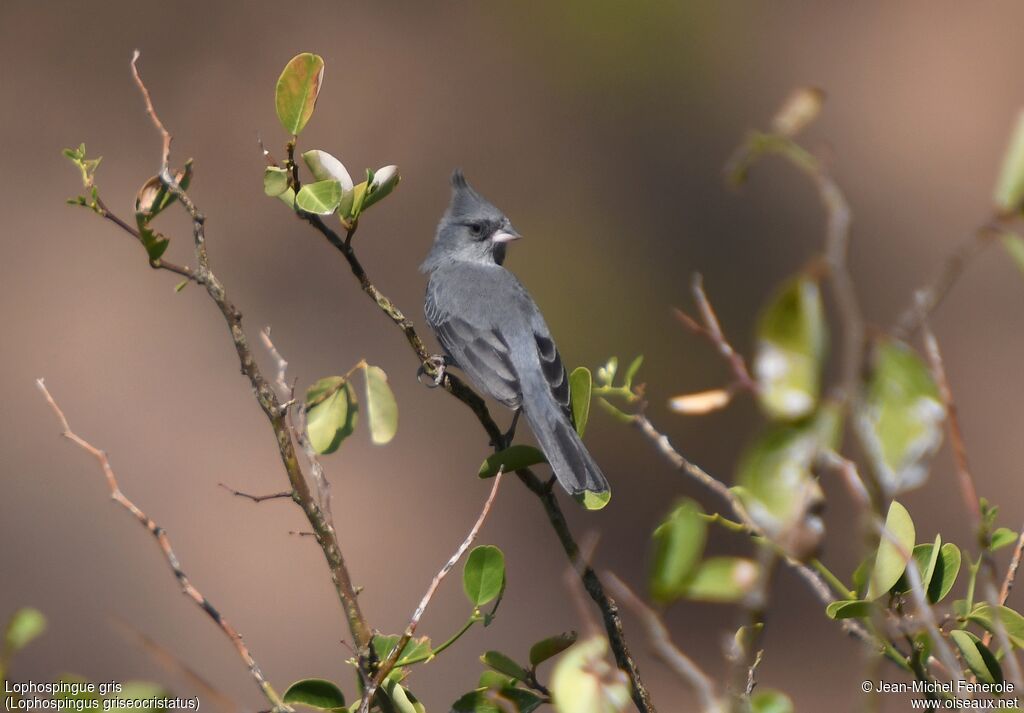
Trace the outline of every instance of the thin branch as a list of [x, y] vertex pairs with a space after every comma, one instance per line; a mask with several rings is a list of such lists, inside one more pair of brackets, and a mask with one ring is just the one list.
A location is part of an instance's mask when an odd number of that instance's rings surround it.
[[133, 515], [140, 524], [148, 530], [156, 540], [167, 562], [184, 593], [191, 599], [211, 618], [230, 640], [262, 692], [275, 711], [292, 711], [290, 707], [284, 703], [267, 680], [245, 644], [241, 636], [202, 593], [193, 585], [182, 569], [165, 530], [159, 526], [122, 493], [106, 453], [73, 432], [63, 412], [45, 386], [44, 380], [40, 378], [35, 382], [60, 423], [64, 437], [94, 457], [98, 461], [110, 490], [112, 499]]
[[[395, 304], [380, 291], [370, 279], [358, 259], [351, 243], [355, 228], [348, 230], [347, 239], [343, 239], [317, 215], [299, 212], [298, 216], [313, 226], [342, 254], [363, 291], [403, 333], [410, 347], [429, 376], [436, 377], [438, 368], [417, 332], [414, 325]], [[587, 592], [600, 609], [611, 646], [618, 666], [627, 673], [631, 681], [633, 702], [641, 713], [657, 713], [626, 642], [617, 606], [607, 595], [597, 573], [589, 566], [582, 570], [581, 577]], [[517, 477], [540, 501], [566, 555], [571, 563], [578, 560], [579, 548], [552, 489], [528, 467], [515, 472]], [[449, 370], [444, 372], [442, 387], [450, 394], [470, 408], [487, 434], [492, 444], [502, 444], [504, 434], [493, 419], [482, 397]]]
[[1014, 584], [1015, 579], [1024, 551], [1024, 524], [1021, 528], [1021, 533], [1018, 538], [1004, 579], [1000, 591], [999, 604], [1004, 605]]
[[223, 483], [219, 483], [219, 485], [233, 495], [251, 500], [255, 503], [259, 503], [268, 500], [286, 498], [292, 498], [295, 491], [289, 490], [263, 495], [255, 495], [240, 491], [232, 488]]
[[690, 685], [698, 697], [701, 710], [710, 713], [718, 710], [717, 696], [714, 681], [688, 656], [673, 642], [666, 626], [662, 618], [612, 572], [605, 571], [604, 578], [613, 595], [638, 616], [647, 632], [648, 640], [656, 655], [678, 676]]
[[[753, 536], [761, 538], [770, 543], [763, 530], [753, 519], [741, 501], [729, 487], [680, 454], [671, 443], [667, 436], [659, 432], [645, 415], [641, 413], [634, 415], [633, 422], [674, 468], [683, 472], [727, 502], [748, 533]], [[809, 566], [780, 551], [788, 567], [806, 582], [821, 602], [826, 605], [836, 600], [827, 583]], [[843, 619], [843, 630], [852, 636], [872, 645], [880, 643], [862, 626], [852, 619]], [[905, 663], [904, 659], [887, 649], [882, 652], [896, 663]]]
[[378, 668], [362, 699], [359, 713], [368, 713], [370, 704], [377, 690], [385, 678], [394, 668], [402, 652], [413, 636], [433, 596], [441, 583], [462, 557], [475, 540], [487, 517], [496, 498], [503, 474], [503, 469], [499, 469], [492, 486], [491, 490], [477, 519], [466, 537], [448, 560], [434, 577], [413, 613], [401, 637]]
[[185, 681], [191, 687], [204, 697], [204, 708], [208, 700], [217, 708], [228, 713], [237, 713], [243, 709], [240, 704], [215, 687], [206, 679], [178, 657], [151, 637], [114, 614], [110, 619], [122, 633], [140, 646], [157, 664]]
[[1001, 221], [993, 220], [981, 226], [960, 245], [946, 257], [936, 277], [931, 283], [915, 292], [912, 299], [912, 303], [898, 318], [891, 331], [894, 336], [901, 339], [907, 339], [919, 330], [923, 321], [935, 311], [968, 267], [1001, 232]]
[[[1022, 672], [1009, 640], [1002, 617], [998, 615], [998, 607], [1001, 603], [1001, 595], [996, 588], [997, 572], [989, 547], [990, 534], [984, 529], [975, 480], [969, 465], [966, 446], [959, 420], [958, 412], [937, 339], [931, 329], [925, 310], [926, 305], [923, 301], [918, 303], [923, 315], [919, 320], [926, 352], [933, 375], [938, 385], [946, 413], [946, 421], [961, 491], [965, 506], [972, 519], [985, 571], [982, 585], [985, 599], [993, 606], [997, 613], [993, 616], [994, 636], [1005, 653], [1003, 663], [1008, 670], [1010, 680], [1020, 686], [1022, 680]], [[983, 641], [986, 645], [993, 639], [993, 632], [986, 632]]]
[[249, 379], [261, 408], [270, 422], [277, 440], [279, 453], [297, 502], [302, 508], [324, 553], [338, 597], [345, 612], [352, 635], [363, 659], [369, 655], [372, 631], [362, 612], [334, 530], [325, 513], [313, 497], [297, 459], [287, 419], [287, 411], [262, 373], [254, 358], [242, 325], [242, 314], [227, 297], [225, 288], [210, 268], [205, 241], [205, 218], [169, 170], [171, 137], [156, 113], [148, 91], [137, 69], [138, 51], [131, 63], [134, 80], [144, 98], [148, 115], [162, 136], [163, 144], [160, 178], [167, 190], [177, 197], [192, 218], [197, 267], [195, 280], [203, 285], [225, 319], [240, 362], [242, 373]]
[[286, 420], [293, 439], [298, 443], [306, 458], [312, 478], [317, 490], [317, 499], [327, 524], [334, 531], [334, 524], [331, 503], [331, 487], [318, 454], [309, 441], [307, 434], [306, 408], [295, 402], [294, 379], [290, 386], [287, 382], [287, 373], [288, 363], [271, 340], [271, 329], [268, 325], [260, 331], [261, 341], [277, 366], [276, 383], [281, 398], [288, 400], [283, 404], [286, 414]]
[[737, 385], [756, 393], [759, 388], [757, 381], [751, 376], [743, 356], [733, 348], [723, 332], [716, 314], [703, 288], [703, 277], [698, 273], [694, 273], [690, 286], [704, 324], [699, 323], [683, 311], [676, 308], [675, 315], [682, 324], [695, 333], [708, 339], [716, 348], [730, 366]]
[[[975, 534], [980, 537], [981, 533], [982, 518], [976, 484], [968, 462], [966, 447], [959, 421], [958, 413], [937, 340], [928, 323], [927, 317], [921, 317], [919, 324], [921, 329], [927, 357], [945, 408], [947, 427], [956, 465], [956, 470], [962, 498], [966, 509], [970, 516]], [[926, 309], [924, 303], [920, 303], [920, 310]], [[983, 548], [989, 543], [981, 542]]]

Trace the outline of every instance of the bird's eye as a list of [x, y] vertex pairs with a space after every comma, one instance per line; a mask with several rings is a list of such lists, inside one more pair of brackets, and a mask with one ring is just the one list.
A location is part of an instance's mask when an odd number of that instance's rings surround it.
[[472, 236], [478, 238], [482, 236], [484, 232], [484, 225], [479, 222], [469, 223], [469, 229]]

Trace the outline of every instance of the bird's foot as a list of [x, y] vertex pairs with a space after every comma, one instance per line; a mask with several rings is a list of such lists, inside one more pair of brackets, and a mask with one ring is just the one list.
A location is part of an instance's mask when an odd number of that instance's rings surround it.
[[[447, 357], [443, 355], [432, 355], [425, 360], [420, 366], [417, 371], [417, 381], [425, 385], [429, 388], [436, 388], [442, 384], [449, 361]], [[428, 364], [434, 372], [433, 376], [429, 375]], [[428, 376], [428, 381], [422, 381], [424, 375]]]

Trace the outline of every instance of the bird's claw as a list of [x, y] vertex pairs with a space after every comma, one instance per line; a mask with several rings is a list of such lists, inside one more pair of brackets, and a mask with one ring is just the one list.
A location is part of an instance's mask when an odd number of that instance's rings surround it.
[[[417, 381], [432, 389], [441, 385], [444, 379], [448, 362], [445, 356], [441, 355], [432, 355], [425, 360], [419, 367], [417, 371]], [[428, 372], [428, 365], [433, 367], [434, 374], [431, 378]], [[421, 379], [425, 375], [429, 376], [429, 380], [425, 382]]]

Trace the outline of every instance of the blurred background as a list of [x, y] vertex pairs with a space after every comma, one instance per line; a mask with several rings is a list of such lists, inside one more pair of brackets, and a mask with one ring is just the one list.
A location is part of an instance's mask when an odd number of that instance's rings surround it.
[[[251, 337], [268, 324], [301, 387], [365, 358], [386, 368], [400, 406], [399, 436], [387, 447], [373, 447], [363, 430], [327, 459], [340, 537], [370, 621], [383, 632], [400, 630], [429, 581], [475, 520], [489, 486], [474, 476], [488, 445], [468, 409], [419, 385], [403, 336], [360, 292], [338, 253], [262, 191], [258, 133], [279, 156], [285, 139], [274, 115], [273, 85], [286, 60], [303, 50], [326, 58], [325, 85], [301, 146], [331, 151], [353, 171], [397, 162], [405, 179], [395, 194], [365, 216], [356, 243], [363, 263], [380, 288], [420, 325], [424, 278], [417, 271], [449, 196], [448, 175], [456, 166], [526, 234], [506, 263], [534, 293], [570, 366], [643, 353], [652, 417], [686, 455], [725, 480], [762, 419], [749, 399], [701, 419], [673, 415], [664, 407], [669, 396], [723, 385], [728, 371], [710, 347], [679, 327], [670, 308], [690, 306], [689, 275], [700, 270], [729, 337], [749, 354], [757, 309], [778, 283], [803, 265], [822, 244], [823, 220], [812, 185], [779, 160], [759, 166], [742, 193], [724, 186], [720, 168], [748, 128], [764, 126], [793, 86], [824, 87], [829, 101], [806, 141], [829, 157], [855, 213], [850, 265], [869, 322], [887, 326], [954, 247], [989, 215], [991, 189], [1010, 128], [1024, 100], [1021, 6], [950, 3], [763, 4], [730, 2], [380, 3], [46, 3], [6, 0], [0, 5], [0, 127], [4, 144], [0, 354], [6, 407], [0, 420], [0, 618], [23, 604], [41, 608], [51, 630], [14, 662], [12, 680], [49, 680], [66, 670], [101, 680], [146, 678], [191, 690], [118, 628], [118, 620], [150, 637], [249, 709], [266, 704], [223, 635], [181, 594], [151, 538], [113, 503], [93, 459], [58, 438], [58, 427], [32, 381], [43, 375], [77, 432], [109, 452], [125, 492], [167, 529], [188, 575], [240, 631], [275, 686], [309, 675], [335, 678], [352, 694], [345, 627], [318, 547], [288, 531], [303, 528], [301, 512], [287, 500], [255, 504], [228, 495], [217, 482], [255, 493], [279, 491], [284, 483], [272, 436], [241, 375], [221, 317], [198, 289], [173, 293], [174, 276], [149, 270], [142, 249], [111, 225], [63, 201], [79, 192], [79, 178], [60, 150], [81, 143], [104, 158], [97, 181], [110, 208], [129, 217], [137, 188], [157, 170], [161, 146], [128, 73], [133, 48], [162, 118], [174, 135], [173, 158], [196, 157], [192, 195], [206, 215], [211, 261], [243, 313]], [[1024, 283], [1001, 251], [992, 249], [975, 262], [935, 317], [981, 492], [1002, 506], [1002, 523], [1018, 527], [1024, 513], [1020, 476]], [[492, 628], [477, 628], [442, 658], [414, 672], [410, 684], [430, 710], [442, 710], [477, 681], [479, 652], [494, 647], [522, 658], [532, 640], [583, 626], [562, 581], [567, 564], [539, 505], [515, 480], [507, 480], [479, 541], [502, 546], [509, 566], [507, 597]], [[575, 532], [600, 534], [594, 562], [643, 588], [651, 529], [676, 497], [688, 494], [720, 507], [664, 464], [637, 433], [594, 411], [587, 441], [615, 487], [615, 499], [598, 514], [564, 503]], [[858, 710], [864, 668], [859, 647], [830, 622], [803, 583], [781, 569], [770, 606], [760, 684], [789, 691], [800, 710]], [[907, 498], [920, 539], [968, 540], [949, 455], [943, 448], [928, 486]], [[666, 615], [679, 644], [712, 672], [722, 672], [721, 640], [736, 628], [733, 608], [683, 603]], [[843, 489], [829, 479], [825, 560], [848, 575], [860, 550]], [[627, 633], [660, 710], [686, 710], [691, 693], [649, 654], [636, 619], [626, 614]], [[454, 576], [437, 595], [420, 632], [445, 640], [469, 612]], [[189, 224], [172, 210], [159, 221], [173, 239], [168, 258], [189, 262]], [[737, 549], [742, 543], [716, 532], [713, 549]], [[904, 710], [905, 700], [884, 699], [882, 710]]]

